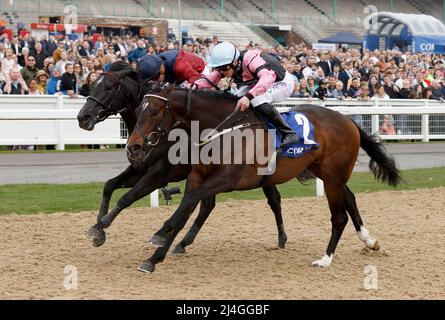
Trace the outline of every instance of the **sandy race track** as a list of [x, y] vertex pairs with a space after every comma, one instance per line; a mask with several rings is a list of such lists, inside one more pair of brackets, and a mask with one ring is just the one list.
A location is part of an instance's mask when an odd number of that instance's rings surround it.
[[[74, 214], [61, 213], [48, 215], [43, 214], [26, 216], [8, 215], [0, 218], [0, 299], [370, 299], [445, 299], [445, 188], [427, 190], [357, 194], [358, 205], [366, 226], [381, 243], [381, 252], [368, 252], [358, 238], [350, 220], [346, 228], [331, 267], [326, 269], [311, 268], [310, 263], [323, 255], [330, 235], [330, 217], [326, 200], [322, 198], [283, 199], [283, 215], [289, 240], [285, 250], [277, 250], [277, 234], [273, 216], [265, 201], [245, 201], [219, 203], [195, 242], [182, 257], [168, 256], [164, 263], [158, 265], [154, 274], [144, 274], [137, 271], [137, 265], [155, 250], [147, 244], [147, 240], [173, 211], [173, 207], [129, 209], [125, 211], [108, 230], [106, 243], [101, 248], [93, 248], [85, 233], [95, 220], [96, 212], [85, 212]], [[74, 265], [78, 271], [78, 290], [64, 289], [64, 267]], [[371, 264], [379, 286], [377, 290], [364, 289], [365, 268]]]

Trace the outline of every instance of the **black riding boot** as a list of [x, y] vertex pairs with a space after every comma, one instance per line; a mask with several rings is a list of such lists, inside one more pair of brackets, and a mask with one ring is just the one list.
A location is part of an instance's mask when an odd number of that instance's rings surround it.
[[268, 103], [264, 103], [254, 108], [269, 119], [279, 132], [281, 135], [281, 144], [280, 148], [284, 148], [293, 144], [298, 143], [299, 139], [297, 135], [284, 120], [281, 116], [278, 110], [272, 105]]

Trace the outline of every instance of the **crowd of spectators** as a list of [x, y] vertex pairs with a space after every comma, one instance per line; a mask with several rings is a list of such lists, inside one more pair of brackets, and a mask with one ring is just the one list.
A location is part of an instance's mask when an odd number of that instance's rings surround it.
[[445, 60], [443, 55], [417, 54], [395, 50], [382, 51], [376, 50], [372, 52], [368, 50], [362, 52], [358, 49], [343, 47], [336, 51], [316, 51], [300, 45], [293, 45], [286, 48], [275, 48], [268, 51], [278, 57], [287, 70], [294, 76], [295, 84], [294, 97], [352, 99], [369, 100], [376, 96], [380, 87], [384, 87], [384, 93], [391, 99], [400, 99], [419, 98], [440, 100], [445, 98]]
[[[247, 47], [238, 49], [255, 48], [276, 56], [295, 80], [295, 89], [292, 97], [315, 99], [324, 99], [328, 98], [368, 100], [375, 99], [432, 99], [441, 100], [445, 98], [445, 56], [387, 50], [364, 51], [354, 48], [340, 47], [335, 51], [313, 50], [300, 43], [288, 46], [264, 47], [258, 44], [250, 43]], [[94, 43], [92, 36], [85, 35], [83, 39], [71, 40], [67, 37], [58, 39], [52, 36], [48, 38], [44, 37], [38, 41], [28, 34], [23, 37], [15, 36], [10, 42], [5, 34], [0, 37], [0, 94], [28, 94], [32, 95], [51, 94], [61, 94], [73, 97], [89, 95], [91, 83], [115, 61], [126, 60], [136, 69], [138, 60], [146, 54], [157, 54], [179, 46], [177, 42], [157, 43], [150, 38], [140, 38], [136, 36], [99, 36]], [[195, 54], [202, 58], [205, 62], [209, 62], [211, 48], [219, 42], [218, 37], [213, 35], [213, 39], [203, 39], [187, 40], [182, 49]]]
[[[3, 33], [0, 37], [0, 94], [31, 95], [55, 94], [64, 95], [74, 98], [81, 96], [87, 97], [90, 92], [90, 86], [101, 72], [107, 71], [111, 64], [119, 60], [124, 60], [130, 63], [132, 67], [136, 70], [138, 60], [146, 54], [157, 54], [169, 49], [178, 48], [179, 44], [174, 42], [164, 43], [157, 43], [151, 38], [143, 38], [127, 35], [123, 37], [117, 36], [99, 36], [95, 42], [92, 36], [86, 34], [82, 39], [72, 40], [67, 36], [63, 38], [47, 37], [43, 36], [39, 41], [28, 34], [24, 36], [13, 36], [12, 40], [8, 39], [7, 35]], [[184, 46], [185, 50], [198, 54], [205, 60], [209, 60], [209, 48], [212, 43], [211, 39], [201, 40], [192, 42], [188, 41]], [[35, 146], [10, 146], [16, 149], [33, 149]]]
[[[440, 100], [445, 98], [445, 58], [441, 55], [417, 54], [395, 50], [381, 51], [361, 51], [355, 48], [341, 47], [336, 51], [313, 50], [301, 44], [297, 44], [286, 47], [278, 46], [272, 48], [250, 43], [248, 48], [255, 48], [276, 56], [295, 79], [294, 97], [326, 99], [331, 98], [343, 99], [345, 98], [367, 100], [376, 95], [379, 87], [383, 86], [385, 93], [391, 99], [423, 98]], [[74, 97], [78, 95], [88, 95], [90, 83], [101, 73], [107, 70], [112, 62], [123, 59], [131, 63], [135, 69], [138, 60], [146, 54], [157, 54], [179, 46], [177, 42], [157, 43], [151, 40], [135, 36], [115, 37], [101, 36], [94, 43], [92, 36], [85, 35], [83, 39], [71, 41], [68, 37], [57, 39], [51, 36], [37, 41], [28, 35], [22, 38], [15, 36], [10, 42], [4, 34], [0, 39], [0, 88], [4, 94], [26, 94], [30, 92], [29, 82], [35, 78], [37, 85], [35, 94], [53, 94], [60, 93]], [[187, 41], [182, 48], [201, 57], [204, 61], [209, 62], [212, 46], [219, 42], [216, 35], [211, 39], [199, 39]]]
[[[15, 36], [10, 42], [5, 34], [0, 37], [0, 93], [7, 94], [62, 94], [74, 97], [81, 95], [86, 97], [89, 93], [89, 86], [97, 77], [101, 73], [108, 70], [111, 64], [119, 60], [124, 60], [130, 63], [136, 69], [138, 59], [147, 54], [157, 54], [169, 49], [178, 48], [178, 42], [157, 43], [150, 38], [140, 38], [136, 36], [99, 36], [95, 42], [92, 36], [85, 35], [83, 39], [71, 40], [67, 37], [58, 40], [52, 36], [48, 38], [44, 36], [38, 41], [28, 34], [23, 37]], [[210, 55], [210, 48], [215, 42], [209, 39], [188, 41], [184, 45], [184, 50], [195, 53], [208, 62]], [[32, 79], [37, 81], [37, 90], [31, 90], [29, 86]]]
[[[372, 100], [405, 99], [432, 99], [442, 101], [445, 97], [445, 57], [441, 55], [405, 52], [399, 50], [373, 51], [344, 47], [340, 47], [335, 51], [318, 51], [307, 48], [301, 45], [294, 45], [287, 48], [274, 48], [271, 53], [276, 55], [288, 71], [293, 75], [295, 82], [293, 97], [324, 100], [328, 98], [343, 99], [352, 99], [365, 101]], [[380, 127], [380, 134], [410, 134], [408, 115], [383, 115]], [[364, 118], [360, 115], [355, 115], [350, 117], [360, 126], [364, 127]]]

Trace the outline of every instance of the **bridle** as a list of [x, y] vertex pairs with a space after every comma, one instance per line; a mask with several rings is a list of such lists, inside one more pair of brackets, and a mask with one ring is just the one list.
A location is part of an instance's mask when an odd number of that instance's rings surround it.
[[[185, 119], [187, 119], [190, 113], [191, 107], [191, 99], [192, 89], [189, 89], [187, 99], [187, 112], [182, 121], [178, 120], [178, 118], [169, 103], [168, 99], [165, 97], [153, 94], [146, 94], [143, 98], [155, 98], [161, 100], [165, 103], [164, 108], [165, 106], [166, 111], [163, 117], [160, 118], [155, 126], [156, 129], [147, 134], [145, 134], [139, 125], [139, 120], [143, 115], [144, 107], [135, 126], [135, 128], [139, 133], [144, 140], [144, 144], [143, 148], [147, 146], [151, 147], [155, 146], [159, 143], [160, 139], [166, 136], [174, 129], [181, 125]], [[161, 129], [161, 123], [165, 116], [167, 112], [170, 112], [173, 120], [172, 124], [169, 128], [165, 129]], [[154, 142], [149, 141], [154, 137], [156, 137], [156, 141]], [[145, 103], [148, 104], [148, 101]]]
[[[105, 72], [100, 75], [107, 76], [114, 80], [113, 84], [113, 88], [117, 88], [114, 93], [110, 98], [108, 103], [101, 101], [93, 96], [87, 96], [87, 102], [88, 99], [92, 100], [102, 107], [102, 110], [99, 111], [96, 117], [99, 121], [105, 120], [108, 116], [117, 114], [128, 110], [126, 108], [116, 111], [111, 108], [111, 106], [115, 99], [117, 95], [124, 87], [122, 84], [122, 79], [125, 77], [120, 77], [110, 70], [109, 72]], [[135, 101], [139, 101], [139, 97], [142, 91], [142, 84], [138, 78], [139, 84], [138, 94]], [[127, 96], [128, 96], [128, 92], [124, 91]]]

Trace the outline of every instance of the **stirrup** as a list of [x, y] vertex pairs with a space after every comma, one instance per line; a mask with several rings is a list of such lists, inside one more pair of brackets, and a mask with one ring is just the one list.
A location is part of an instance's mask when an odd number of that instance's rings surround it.
[[[297, 134], [293, 133], [294, 134], [290, 134], [286, 135], [284, 139], [283, 138], [279, 148], [281, 149], [285, 149], [285, 148], [298, 143], [299, 142], [299, 138]], [[293, 139], [285, 143], [284, 142], [289, 136], [293, 136]]]

